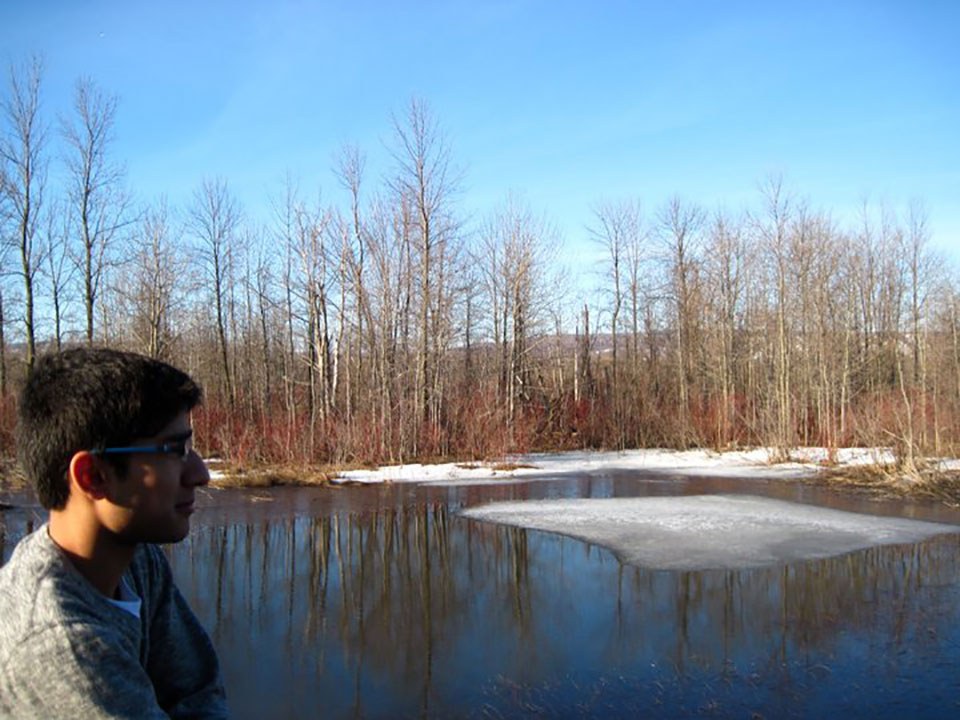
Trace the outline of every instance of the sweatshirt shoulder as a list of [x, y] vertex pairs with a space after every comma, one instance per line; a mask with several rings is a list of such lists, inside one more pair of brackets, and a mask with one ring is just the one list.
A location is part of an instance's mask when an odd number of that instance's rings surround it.
[[0, 664], [4, 663], [18, 646], [54, 627], [110, 624], [110, 618], [104, 601], [72, 567], [48, 537], [45, 526], [20, 541], [6, 565], [0, 568], [0, 607], [4, 608], [0, 616]]
[[66, 567], [65, 560], [46, 535], [46, 525], [22, 539], [15, 549], [9, 560], [0, 570], [0, 604], [4, 609], [0, 622], [0, 629], [8, 629], [13, 621], [29, 622], [38, 612], [42, 613], [51, 606], [44, 600], [46, 596], [56, 597], [58, 585], [69, 580], [70, 570]]

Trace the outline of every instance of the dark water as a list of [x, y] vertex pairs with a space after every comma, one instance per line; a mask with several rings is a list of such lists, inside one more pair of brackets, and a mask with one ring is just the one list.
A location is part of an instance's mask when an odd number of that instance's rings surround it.
[[[478, 523], [456, 515], [463, 506], [496, 500], [549, 497], [603, 497], [745, 492], [865, 512], [960, 523], [960, 513], [941, 506], [873, 502], [802, 484], [725, 479], [649, 478], [634, 473], [490, 487], [375, 486], [336, 489], [212, 490], [188, 540], [168, 550], [180, 586], [211, 633], [220, 653], [232, 708], [239, 718], [327, 717], [332, 718], [829, 718], [960, 718], [960, 535], [942, 536], [920, 544], [881, 547], [829, 559], [758, 570], [689, 572], [654, 571], [623, 565], [607, 550], [555, 535]], [[31, 513], [4, 512], [4, 558]]]

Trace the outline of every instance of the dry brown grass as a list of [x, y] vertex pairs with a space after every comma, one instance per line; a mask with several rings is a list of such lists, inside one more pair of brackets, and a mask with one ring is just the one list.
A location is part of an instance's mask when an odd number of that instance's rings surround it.
[[882, 499], [897, 498], [904, 498], [934, 500], [953, 507], [960, 507], [960, 472], [939, 470], [932, 465], [922, 466], [915, 473], [905, 474], [893, 465], [866, 465], [862, 466], [838, 468], [826, 471], [815, 478], [812, 482], [821, 482], [833, 487], [853, 490], [866, 493]]
[[537, 469], [536, 465], [524, 463], [502, 462], [492, 463], [488, 465], [480, 462], [474, 462], [470, 463], [460, 463], [456, 464], [457, 468], [468, 470], [488, 468], [496, 472], [509, 472], [518, 469]]
[[220, 463], [211, 463], [211, 469], [219, 471], [222, 475], [211, 483], [218, 487], [236, 487], [253, 488], [287, 486], [317, 486], [328, 485], [338, 474], [339, 468], [319, 467], [266, 466], [254, 468], [238, 467]]
[[491, 469], [498, 472], [507, 472], [519, 469], [535, 469], [538, 467], [532, 464], [504, 462], [502, 463], [497, 463], [491, 466]]

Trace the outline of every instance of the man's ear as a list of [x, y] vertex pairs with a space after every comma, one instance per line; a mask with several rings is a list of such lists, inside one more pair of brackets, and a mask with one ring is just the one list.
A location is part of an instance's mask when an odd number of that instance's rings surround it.
[[106, 495], [106, 478], [96, 457], [88, 451], [77, 451], [71, 458], [69, 469], [69, 475], [71, 484], [76, 486], [82, 493], [92, 500], [103, 499]]

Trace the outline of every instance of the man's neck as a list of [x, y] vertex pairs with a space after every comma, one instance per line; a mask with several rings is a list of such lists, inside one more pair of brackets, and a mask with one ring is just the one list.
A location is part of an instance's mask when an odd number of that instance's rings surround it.
[[68, 517], [66, 511], [50, 511], [48, 531], [51, 539], [66, 555], [75, 568], [101, 593], [108, 598], [115, 598], [121, 577], [130, 565], [136, 546], [118, 542], [116, 537], [92, 520], [85, 522], [75, 517]]

